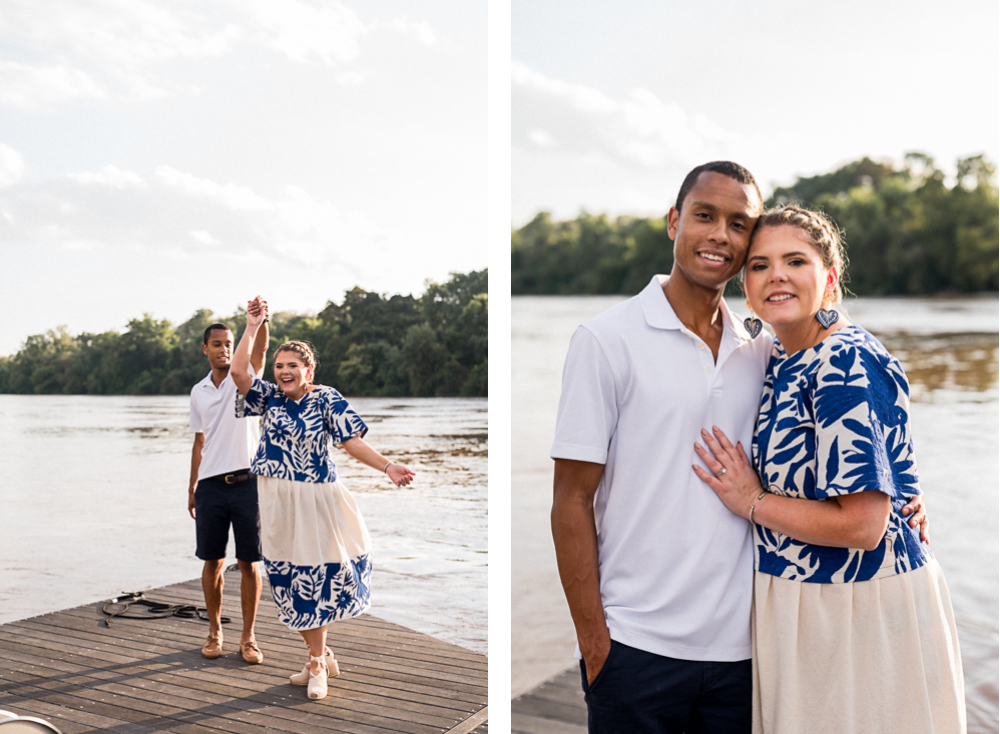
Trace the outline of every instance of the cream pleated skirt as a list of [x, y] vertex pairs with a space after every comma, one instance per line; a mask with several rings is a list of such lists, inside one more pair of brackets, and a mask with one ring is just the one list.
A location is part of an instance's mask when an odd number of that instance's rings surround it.
[[948, 590], [941, 568], [933, 558], [927, 565], [910, 572], [864, 582], [828, 584], [799, 582], [756, 572], [753, 611], [753, 734], [894, 734], [957, 734], [966, 732], [964, 685], [958, 639]]
[[368, 531], [354, 499], [340, 481], [329, 483], [310, 483], [259, 476], [258, 487], [263, 561], [274, 600], [279, 609], [279, 620], [295, 631], [314, 629], [334, 621], [359, 615], [369, 607], [371, 569], [371, 543]]

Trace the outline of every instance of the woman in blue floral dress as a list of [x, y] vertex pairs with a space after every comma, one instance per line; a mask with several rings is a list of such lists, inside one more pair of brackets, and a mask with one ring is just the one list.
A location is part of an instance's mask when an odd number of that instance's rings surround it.
[[328, 623], [358, 615], [368, 609], [371, 572], [371, 542], [365, 523], [352, 496], [338, 479], [330, 445], [344, 449], [353, 458], [384, 473], [399, 487], [411, 483], [414, 473], [405, 466], [390, 462], [362, 439], [368, 427], [339, 392], [329, 387], [312, 384], [316, 361], [310, 347], [302, 342], [285, 342], [274, 355], [274, 383], [252, 378], [246, 369], [257, 329], [267, 314], [267, 304], [258, 298], [248, 304], [247, 328], [232, 358], [234, 378], [239, 392], [235, 408], [238, 417], [263, 416], [261, 442], [250, 468], [258, 477], [263, 562], [282, 623], [301, 634], [309, 648], [309, 661], [300, 673], [290, 676], [292, 684], [307, 685], [309, 699], [325, 697], [328, 677], [339, 675], [338, 665], [326, 643]]
[[753, 731], [770, 733], [966, 732], [962, 667], [950, 596], [939, 564], [900, 511], [920, 491], [910, 431], [908, 382], [900, 365], [873, 336], [832, 308], [840, 300], [843, 259], [837, 227], [822, 215], [790, 205], [764, 214], [755, 227], [744, 271], [744, 287], [752, 310], [771, 325], [776, 337], [765, 380], [751, 460], [718, 429], [705, 430], [695, 449], [709, 471], [695, 465], [695, 471], [733, 512], [750, 519], [755, 541], [755, 582], [752, 620], [754, 669]]

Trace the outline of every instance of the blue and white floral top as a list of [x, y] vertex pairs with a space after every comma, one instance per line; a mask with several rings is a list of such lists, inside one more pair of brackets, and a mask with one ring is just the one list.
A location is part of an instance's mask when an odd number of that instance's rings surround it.
[[337, 390], [324, 386], [318, 386], [307, 392], [297, 401], [288, 398], [276, 384], [255, 378], [245, 397], [236, 393], [236, 418], [264, 415], [260, 444], [249, 469], [256, 475], [313, 483], [326, 483], [336, 481], [336, 468], [330, 452], [330, 443], [339, 444], [351, 438], [364, 435], [369, 428]]
[[931, 559], [930, 550], [919, 541], [919, 529], [911, 529], [899, 510], [920, 491], [910, 434], [908, 382], [901, 366], [870, 333], [853, 324], [832, 333], [816, 346], [788, 356], [776, 339], [766, 375], [753, 447], [753, 460], [764, 485], [776, 494], [817, 500], [869, 490], [885, 492], [891, 499], [890, 520], [883, 543], [873, 551], [807, 544], [756, 524], [755, 568], [762, 573], [805, 582], [838, 583], [875, 579], [919, 568]]

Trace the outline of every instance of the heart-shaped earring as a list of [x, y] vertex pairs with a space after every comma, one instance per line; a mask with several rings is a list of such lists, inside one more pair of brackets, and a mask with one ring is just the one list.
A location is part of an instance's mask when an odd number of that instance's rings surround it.
[[742, 321], [744, 326], [751, 339], [756, 338], [762, 330], [762, 322], [751, 313], [751, 316]]
[[815, 317], [824, 328], [828, 328], [839, 320], [839, 312], [834, 309], [829, 309], [821, 308], [816, 313]]

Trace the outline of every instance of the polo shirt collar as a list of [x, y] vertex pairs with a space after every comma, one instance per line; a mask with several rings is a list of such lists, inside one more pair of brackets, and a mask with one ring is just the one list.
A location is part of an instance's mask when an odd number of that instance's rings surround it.
[[[662, 290], [662, 284], [669, 280], [667, 275], [658, 274], [653, 276], [650, 282], [638, 296], [640, 304], [646, 323], [653, 328], [678, 330], [685, 329]], [[720, 304], [724, 326], [724, 334], [728, 333], [738, 342], [750, 341], [750, 337], [742, 323], [729, 309], [723, 299]]]
[[[216, 390], [221, 388], [221, 382], [219, 387], [217, 388], [214, 383], [212, 378], [213, 372], [210, 368], [210, 370], [206, 377], [201, 381], [197, 385], [197, 387], [207, 387]], [[223, 381], [223, 384], [227, 378], [228, 380], [230, 376], [228, 373], [226, 377]]]

